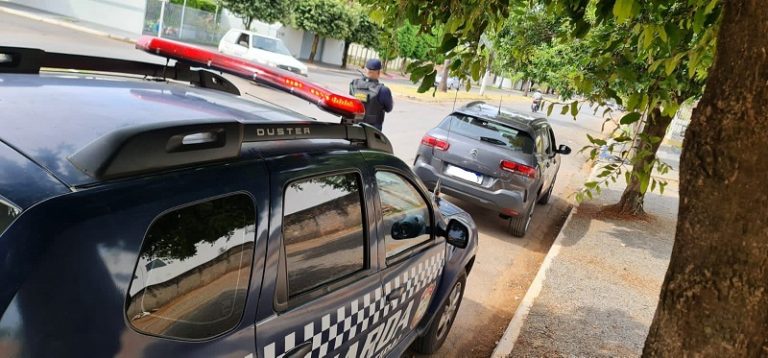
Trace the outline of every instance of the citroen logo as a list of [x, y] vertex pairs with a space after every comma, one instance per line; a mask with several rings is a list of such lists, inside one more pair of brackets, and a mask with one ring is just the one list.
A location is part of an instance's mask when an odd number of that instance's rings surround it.
[[477, 160], [478, 154], [478, 149], [472, 149], [470, 152], [470, 154], [474, 160]]

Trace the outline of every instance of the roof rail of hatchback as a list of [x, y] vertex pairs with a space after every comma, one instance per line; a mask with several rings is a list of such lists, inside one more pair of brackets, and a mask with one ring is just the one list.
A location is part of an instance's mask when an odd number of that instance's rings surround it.
[[202, 120], [198, 121], [182, 121], [147, 124], [119, 129], [97, 139], [67, 158], [72, 164], [86, 174], [99, 180], [105, 180], [176, 168], [182, 168], [209, 162], [230, 162], [240, 157], [242, 143], [308, 139], [332, 139], [345, 140], [369, 149], [393, 153], [392, 145], [383, 133], [368, 124], [341, 124], [311, 121], [287, 121], [281, 122], [269, 121], [245, 123], [231, 120]]
[[240, 91], [228, 80], [214, 72], [203, 70], [193, 70], [188, 63], [178, 61], [172, 66], [135, 61], [101, 57], [50, 52], [32, 48], [10, 47], [0, 47], [0, 73], [37, 74], [43, 68], [138, 75], [154, 79], [168, 79], [187, 82], [199, 87], [222, 91], [236, 95], [240, 95]]
[[466, 108], [470, 108], [472, 107], [482, 105], [487, 103], [484, 101], [473, 101], [471, 102], [470, 102], [463, 106]]

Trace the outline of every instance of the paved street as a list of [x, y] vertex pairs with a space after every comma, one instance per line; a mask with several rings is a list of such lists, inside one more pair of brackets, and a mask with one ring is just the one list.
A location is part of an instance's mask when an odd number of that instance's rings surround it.
[[[536, 273], [553, 240], [557, 235], [571, 204], [568, 196], [584, 182], [584, 157], [576, 152], [588, 143], [585, 134], [599, 135], [602, 118], [591, 116], [591, 110], [585, 109], [576, 122], [571, 117], [554, 114], [550, 119], [559, 143], [569, 145], [574, 152], [569, 156], [564, 156], [551, 204], [536, 208], [531, 230], [525, 238], [515, 238], [506, 232], [506, 223], [495, 214], [468, 203], [456, 202], [472, 214], [480, 228], [480, 250], [472, 273], [469, 277], [464, 299], [455, 324], [444, 347], [437, 356], [489, 356]], [[43, 48], [52, 51], [104, 56], [163, 63], [162, 59], [136, 50], [131, 44], [89, 34], [0, 12], [0, 37], [3, 45]], [[425, 103], [396, 97], [394, 111], [386, 116], [384, 131], [393, 143], [396, 155], [408, 163], [412, 164], [421, 136], [452, 111], [453, 103]], [[335, 117], [319, 110], [309, 103], [274, 90], [257, 86], [243, 80], [233, 80], [246, 97], [259, 97], [324, 121], [338, 121]], [[348, 83], [355, 75], [320, 69], [310, 69], [310, 79], [338, 92], [346, 93]], [[501, 98], [504, 106], [526, 113], [530, 112], [528, 99], [508, 93]]]

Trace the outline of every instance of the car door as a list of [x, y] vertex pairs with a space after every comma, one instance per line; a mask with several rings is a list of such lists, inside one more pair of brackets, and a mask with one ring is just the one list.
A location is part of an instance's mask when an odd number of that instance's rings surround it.
[[370, 178], [364, 171], [362, 156], [358, 153], [337, 153], [332, 154], [290, 156], [270, 161], [271, 179], [271, 199], [269, 259], [256, 325], [257, 356], [267, 358], [282, 357], [371, 356], [379, 335], [369, 335], [383, 320], [383, 292], [380, 278], [376, 237], [373, 230]]
[[423, 192], [410, 171], [397, 167], [377, 166], [375, 174], [377, 193], [377, 223], [382, 271], [382, 279], [386, 304], [384, 314], [388, 317], [386, 326], [379, 332], [381, 336], [377, 348], [377, 354], [383, 356], [391, 350], [413, 330], [415, 329], [426, 313], [437, 287], [437, 281], [442, 272], [445, 256], [445, 239], [435, 236], [433, 231], [435, 217], [427, 193]]
[[553, 171], [551, 157], [551, 150], [549, 142], [549, 134], [546, 128], [546, 125], [541, 125], [536, 127], [535, 132], [535, 156], [537, 160], [541, 175], [541, 190], [542, 192], [546, 191], [551, 182], [552, 175]]

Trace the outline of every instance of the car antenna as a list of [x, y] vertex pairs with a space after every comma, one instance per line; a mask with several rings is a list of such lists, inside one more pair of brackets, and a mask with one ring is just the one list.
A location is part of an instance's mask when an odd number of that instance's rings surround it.
[[455, 107], [457, 100], [459, 90], [458, 86], [457, 86], [454, 100], [453, 105], [452, 111], [455, 110]]
[[497, 115], [500, 115], [501, 113], [501, 108], [503, 95], [504, 94], [500, 95], [500, 99], [499, 104], [498, 111]]

